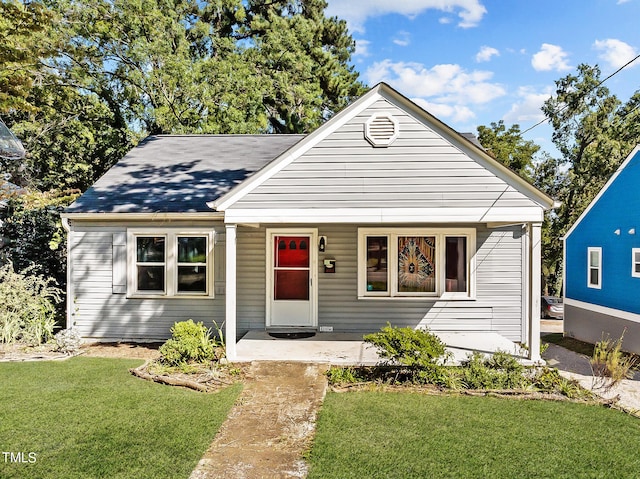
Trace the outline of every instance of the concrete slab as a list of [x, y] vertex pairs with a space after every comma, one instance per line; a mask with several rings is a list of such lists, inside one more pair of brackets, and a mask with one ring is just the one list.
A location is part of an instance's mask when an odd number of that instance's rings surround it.
[[[311, 338], [291, 339], [277, 339], [272, 337], [265, 331], [249, 331], [236, 345], [237, 354], [236, 361], [240, 362], [261, 361], [283, 361], [321, 363], [336, 365], [375, 365], [380, 360], [375, 349], [364, 342], [362, 333], [328, 333], [320, 332]], [[497, 351], [504, 351], [514, 355], [526, 363], [526, 352], [513, 342], [496, 333], [478, 332], [437, 332], [437, 334], [447, 346], [447, 350], [453, 354], [452, 363], [458, 364], [474, 351], [490, 354]]]

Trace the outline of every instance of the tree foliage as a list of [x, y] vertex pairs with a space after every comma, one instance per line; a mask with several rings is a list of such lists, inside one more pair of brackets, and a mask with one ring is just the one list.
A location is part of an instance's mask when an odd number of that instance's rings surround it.
[[151, 134], [174, 133], [282, 133], [309, 132], [364, 91], [349, 61], [355, 46], [344, 21], [324, 16], [325, 0], [215, 0], [204, 2], [196, 0], [35, 0], [22, 3], [17, 0], [0, 0], [0, 39], [6, 40], [0, 54], [0, 111], [6, 124], [21, 138], [29, 154], [23, 163], [2, 162], [0, 170], [11, 175], [12, 182], [41, 190], [76, 188], [85, 190], [142, 137]]
[[326, 2], [322, 0], [297, 0], [261, 1], [221, 0], [206, 2], [191, 0], [64, 0], [51, 3], [61, 17], [70, 47], [55, 65], [71, 82], [94, 93], [109, 105], [117, 116], [144, 133], [225, 133], [304, 132], [315, 128], [323, 120], [363, 91], [348, 61], [355, 45], [343, 21], [324, 16]]
[[[7, 264], [12, 264], [16, 271], [28, 270], [30, 274], [50, 279], [63, 290], [66, 286], [66, 273], [67, 269], [66, 258], [66, 235], [61, 224], [60, 211], [78, 196], [77, 190], [53, 193], [44, 193], [32, 192], [10, 199], [0, 224], [0, 236], [5, 238], [7, 242], [0, 250], [0, 265]], [[64, 303], [62, 302], [58, 311], [61, 317]]]
[[53, 16], [52, 12], [39, 2], [29, 2], [24, 4], [16, 0], [2, 0], [0, 4], [0, 115], [13, 110], [33, 111], [37, 108], [28, 98], [32, 87], [41, 81], [41, 59], [49, 56], [53, 51], [48, 38]]
[[490, 127], [480, 126], [477, 128], [478, 134], [478, 140], [490, 155], [526, 179], [531, 180], [533, 171], [533, 159], [541, 148], [532, 141], [526, 141], [522, 138], [519, 125], [516, 124], [507, 129], [502, 119], [498, 123], [492, 122]]
[[538, 182], [561, 202], [561, 206], [549, 215], [546, 221], [543, 242], [544, 253], [543, 266], [549, 292], [559, 292], [561, 287], [562, 259], [562, 238], [636, 144], [640, 142], [640, 91], [636, 93], [624, 104], [602, 84], [600, 68], [583, 64], [578, 67], [576, 74], [570, 74], [556, 81], [556, 94], [544, 104], [543, 111], [553, 128], [552, 140], [561, 154], [559, 159], [548, 156], [537, 168]]

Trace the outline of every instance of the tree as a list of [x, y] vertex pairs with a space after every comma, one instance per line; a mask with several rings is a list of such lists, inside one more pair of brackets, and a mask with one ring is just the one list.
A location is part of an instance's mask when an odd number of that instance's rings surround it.
[[111, 108], [115, 117], [122, 118], [143, 134], [174, 133], [227, 133], [296, 132], [309, 131], [362, 92], [363, 88], [348, 61], [355, 45], [343, 22], [324, 16], [325, 0], [287, 0], [261, 1], [221, 0], [206, 2], [191, 0], [146, 0], [128, 1], [106, 0], [64, 0], [51, 3], [63, 20], [64, 29], [71, 47], [56, 65], [69, 83], [94, 93]]
[[522, 138], [519, 125], [513, 125], [507, 130], [502, 119], [498, 123], [492, 122], [490, 127], [480, 126], [477, 128], [478, 134], [478, 140], [490, 155], [514, 171], [527, 180], [531, 180], [533, 171], [533, 158], [541, 148], [532, 141], [526, 141]]
[[542, 109], [554, 129], [552, 140], [562, 155], [560, 159], [547, 158], [539, 167], [540, 183], [554, 186], [552, 192], [562, 205], [548, 217], [548, 244], [542, 245], [545, 249], [543, 267], [547, 272], [550, 289], [557, 292], [561, 289], [562, 245], [561, 239], [640, 139], [639, 118], [640, 92], [636, 92], [625, 105], [602, 84], [599, 68], [582, 64], [578, 67], [576, 75], [571, 74], [557, 81], [555, 96], [546, 101]]
[[28, 2], [22, 3], [16, 0], [1, 0], [0, 8], [0, 114], [5, 114], [14, 110], [33, 111], [37, 108], [27, 99], [31, 89], [41, 78], [41, 59], [52, 53], [51, 45], [47, 35], [52, 21], [52, 13], [45, 6], [38, 2]]

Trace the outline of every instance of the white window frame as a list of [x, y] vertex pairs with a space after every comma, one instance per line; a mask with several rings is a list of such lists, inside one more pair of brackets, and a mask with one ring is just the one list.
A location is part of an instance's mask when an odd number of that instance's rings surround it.
[[[127, 230], [127, 297], [134, 298], [214, 298], [214, 232], [210, 230], [177, 229], [173, 230], [167, 229], [160, 230], [156, 228], [136, 228]], [[155, 237], [165, 237], [165, 291], [141, 291], [137, 289], [138, 280], [137, 275], [137, 237]], [[185, 265], [178, 262], [178, 237], [206, 237], [207, 242], [206, 263], [188, 263], [195, 266], [203, 265], [207, 268], [206, 278], [206, 287], [204, 292], [178, 292], [178, 266]]]
[[[475, 300], [476, 288], [476, 230], [471, 228], [383, 228], [358, 228], [358, 299], [422, 299], [427, 298], [449, 300]], [[413, 236], [422, 237], [433, 236], [436, 240], [436, 292], [427, 293], [403, 292], [398, 291], [398, 237]], [[446, 261], [446, 237], [467, 237], [467, 292], [445, 292], [446, 270], [444, 266]], [[388, 291], [367, 291], [366, 283], [367, 279], [367, 255], [366, 238], [372, 236], [387, 236], [387, 249]]]
[[631, 276], [633, 277], [640, 278], [640, 272], [636, 272], [636, 265], [640, 264], [640, 261], [636, 261], [636, 254], [640, 254], [640, 248], [632, 248], [632, 258], [631, 263], [632, 267]]
[[[587, 247], [587, 287], [594, 289], [602, 289], [602, 247]], [[591, 263], [591, 253], [598, 253], [598, 264], [593, 268], [597, 268], [598, 274], [598, 284], [591, 283], [591, 272], [592, 268]]]

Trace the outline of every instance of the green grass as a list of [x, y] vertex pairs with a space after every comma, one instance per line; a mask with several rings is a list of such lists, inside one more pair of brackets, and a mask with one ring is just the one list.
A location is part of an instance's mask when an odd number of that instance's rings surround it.
[[351, 478], [555, 478], [636, 478], [640, 469], [640, 420], [601, 406], [574, 403], [461, 396], [430, 396], [417, 393], [367, 392], [347, 393], [328, 393], [320, 413], [315, 441], [308, 458], [310, 465], [309, 479], [334, 478], [346, 479]]
[[566, 337], [561, 333], [553, 333], [544, 336], [540, 339], [544, 342], [555, 344], [569, 350], [591, 357], [593, 354], [594, 348], [593, 344], [584, 342], [570, 337]]
[[57, 362], [0, 363], [0, 452], [12, 452], [35, 453], [35, 463], [11, 463], [0, 453], [0, 477], [5, 478], [161, 478], [187, 478], [213, 439], [239, 393], [242, 386], [234, 386], [215, 394], [207, 394], [155, 384], [133, 377], [127, 369], [141, 364], [139, 360], [91, 358], [78, 357], [67, 361]]

